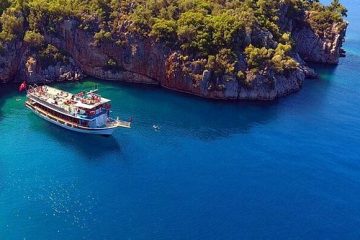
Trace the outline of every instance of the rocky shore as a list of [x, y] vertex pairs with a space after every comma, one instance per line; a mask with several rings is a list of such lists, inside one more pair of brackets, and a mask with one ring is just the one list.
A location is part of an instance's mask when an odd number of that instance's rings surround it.
[[[6, 44], [0, 55], [0, 82], [6, 82], [15, 81], [19, 82], [25, 80], [32, 83], [39, 82], [72, 81], [79, 80], [86, 76], [107, 80], [158, 85], [172, 90], [184, 92], [207, 98], [222, 99], [271, 100], [298, 91], [301, 87], [305, 78], [313, 78], [317, 75], [311, 68], [307, 67], [306, 62], [312, 62], [328, 64], [337, 64], [343, 53], [342, 48], [346, 31], [346, 26], [334, 24], [324, 32], [320, 33], [315, 30], [307, 19], [311, 18], [311, 13], [305, 13], [301, 19], [290, 19], [286, 17], [287, 9], [283, 9], [284, 13], [280, 19], [281, 27], [291, 33], [295, 48], [293, 56], [299, 64], [297, 69], [281, 74], [271, 71], [261, 71], [257, 73], [248, 70], [243, 52], [236, 52], [239, 57], [237, 68], [244, 72], [245, 77], [241, 80], [233, 75], [214, 76], [212, 72], [207, 69], [205, 63], [200, 59], [186, 59], [180, 51], [175, 51], [151, 38], [145, 38], [132, 34], [126, 35], [126, 44], [120, 45], [110, 41], [95, 42], [92, 34], [79, 28], [80, 23], [75, 20], [65, 20], [57, 26], [57, 32], [45, 33], [45, 41], [59, 49], [67, 54], [68, 61], [45, 66], [41, 64], [38, 58], [25, 42], [18, 39], [10, 43]], [[271, 33], [267, 29], [256, 28], [249, 32], [245, 38], [248, 43], [261, 42], [262, 46], [275, 47], [278, 43], [274, 41]]]

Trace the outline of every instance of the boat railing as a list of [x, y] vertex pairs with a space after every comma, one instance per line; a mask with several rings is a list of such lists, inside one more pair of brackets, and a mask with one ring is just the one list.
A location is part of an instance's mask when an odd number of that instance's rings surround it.
[[108, 121], [107, 126], [116, 127], [131, 128], [131, 122], [129, 121], [120, 120], [118, 116], [116, 119], [109, 118]]
[[[48, 98], [54, 97], [52, 95], [48, 94], [47, 87], [45, 86], [39, 86], [35, 84], [31, 85], [30, 85], [27, 92], [29, 94], [40, 96], [44, 96]], [[39, 89], [40, 87], [40, 91]]]
[[31, 93], [33, 90], [34, 92], [34, 88], [35, 89], [39, 86], [37, 84], [33, 84], [28, 86], [28, 90], [27, 91]]

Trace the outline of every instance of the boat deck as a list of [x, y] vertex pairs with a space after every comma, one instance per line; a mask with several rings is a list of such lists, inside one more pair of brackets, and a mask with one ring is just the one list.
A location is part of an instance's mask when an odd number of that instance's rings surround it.
[[53, 107], [58, 108], [63, 111], [72, 115], [77, 114], [77, 109], [82, 108], [80, 109], [89, 110], [94, 109], [99, 106], [110, 102], [110, 100], [95, 94], [94, 92], [86, 93], [73, 94], [47, 86], [39, 86], [31, 89], [28, 92], [29, 97], [34, 97], [48, 104]]
[[47, 86], [36, 86], [29, 89], [27, 93], [28, 100], [26, 102], [26, 106], [39, 116], [55, 124], [73, 131], [95, 134], [102, 134], [107, 135], [111, 134], [113, 130], [120, 127], [125, 128], [131, 128], [131, 122], [124, 121], [110, 118], [110, 100], [102, 97], [93, 91], [87, 92], [82, 92], [77, 94], [73, 94]]

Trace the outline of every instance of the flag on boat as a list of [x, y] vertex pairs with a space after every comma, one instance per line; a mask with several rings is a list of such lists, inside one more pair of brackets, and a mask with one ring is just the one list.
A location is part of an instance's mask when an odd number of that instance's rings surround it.
[[25, 81], [24, 82], [23, 81], [19, 87], [19, 92], [21, 92], [25, 90], [26, 90], [27, 86], [27, 85]]

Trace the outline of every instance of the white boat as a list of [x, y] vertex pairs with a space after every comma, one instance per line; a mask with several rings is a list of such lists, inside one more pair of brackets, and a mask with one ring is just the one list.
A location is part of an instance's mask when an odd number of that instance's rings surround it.
[[111, 107], [109, 99], [104, 98], [97, 94], [97, 90], [86, 92], [81, 92], [77, 94], [73, 94], [54, 88], [47, 86], [31, 86], [27, 92], [27, 98], [25, 105], [37, 115], [50, 122], [66, 129], [82, 133], [104, 135], [111, 135], [115, 129], [122, 127], [127, 128], [131, 128], [131, 122], [119, 120], [119, 118], [113, 120], [110, 116], [110, 111]]

